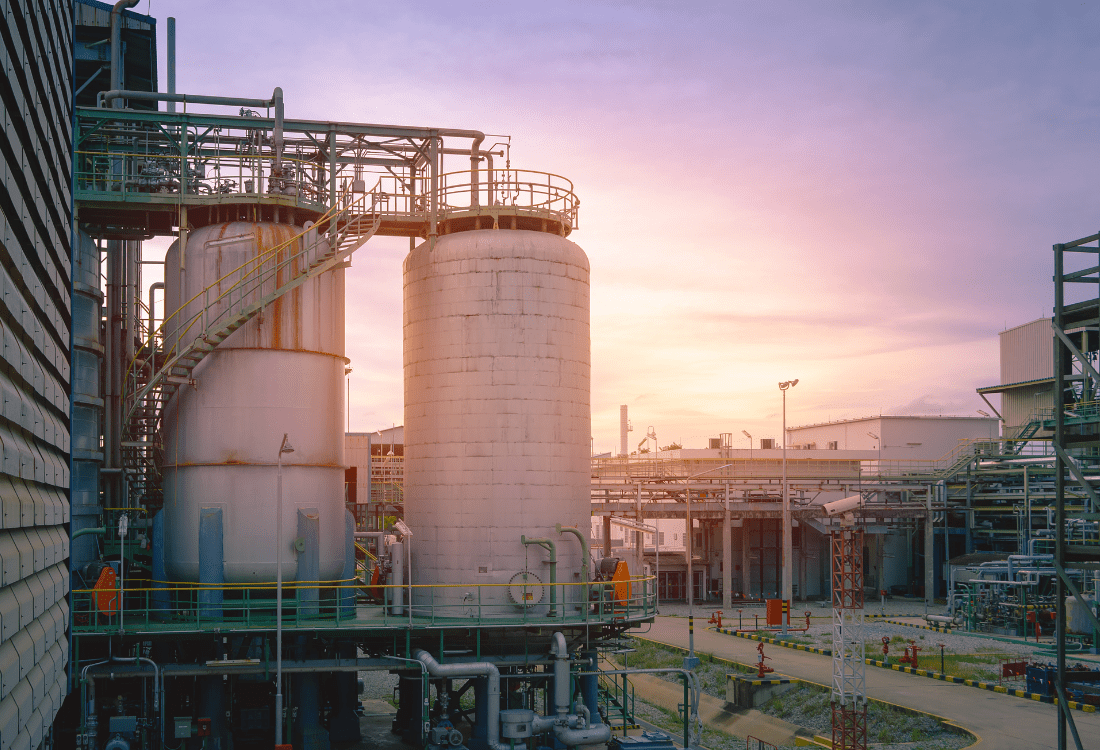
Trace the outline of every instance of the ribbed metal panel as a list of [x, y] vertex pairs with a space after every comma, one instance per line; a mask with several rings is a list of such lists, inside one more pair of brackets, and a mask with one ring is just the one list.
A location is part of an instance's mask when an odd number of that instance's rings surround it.
[[0, 176], [0, 407], [0, 726], [0, 749], [41, 747], [66, 691], [68, 558], [69, 476], [71, 261], [71, 179], [72, 5], [64, 0], [10, 0], [4, 3], [0, 36]]
[[1000, 333], [1000, 356], [1001, 384], [1007, 384], [1025, 382], [1053, 376], [1053, 335], [1050, 319], [1044, 318], [1005, 331]]

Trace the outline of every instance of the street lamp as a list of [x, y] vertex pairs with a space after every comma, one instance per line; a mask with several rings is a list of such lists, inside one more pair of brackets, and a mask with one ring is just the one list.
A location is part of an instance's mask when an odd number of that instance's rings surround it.
[[742, 433], [745, 435], [749, 442], [750, 454], [750, 462], [752, 458], [752, 435], [748, 432], [746, 430], [742, 430]]
[[881, 458], [882, 442], [879, 435], [868, 430], [866, 434], [877, 441], [878, 453], [878, 464], [876, 468], [877, 473], [881, 474]]
[[275, 746], [282, 745], [282, 721], [283, 707], [282, 684], [282, 578], [281, 555], [283, 543], [282, 523], [283, 519], [282, 486], [282, 455], [294, 452], [294, 448], [289, 443], [288, 434], [284, 433], [277, 457], [277, 516], [276, 549], [277, 582], [276, 597], [277, 640], [276, 647], [276, 657], [277, 665], [275, 707]]
[[[786, 393], [788, 389], [798, 384], [798, 379], [778, 383], [783, 398], [782, 463], [782, 553], [783, 557], [782, 580], [782, 598], [787, 604], [789, 610], [792, 597], [792, 550], [793, 546], [787, 470], [786, 446], [787, 442], [786, 427]], [[783, 635], [787, 636], [789, 611], [787, 617], [781, 616], [782, 630]]]

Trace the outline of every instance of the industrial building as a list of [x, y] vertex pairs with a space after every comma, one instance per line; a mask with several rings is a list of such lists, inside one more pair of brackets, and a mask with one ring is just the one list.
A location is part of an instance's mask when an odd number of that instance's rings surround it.
[[[103, 748], [327, 746], [360, 738], [354, 673], [379, 669], [400, 674], [400, 709], [392, 730], [413, 745], [499, 749], [530, 737], [571, 747], [604, 743], [611, 733], [600, 712], [593, 654], [654, 614], [654, 587], [589, 565], [589, 342], [587, 257], [568, 237], [577, 226], [579, 201], [567, 177], [512, 168], [509, 142], [487, 145], [483, 132], [466, 129], [297, 120], [279, 88], [236, 98], [175, 91], [175, 19], [169, 19], [166, 81], [157, 69], [157, 19], [131, 11], [136, 0], [5, 5], [4, 276], [3, 588], [0, 594], [0, 748]], [[390, 465], [376, 484], [366, 468], [364, 494], [398, 510], [356, 523], [358, 448], [344, 446], [344, 267], [374, 235], [409, 238], [405, 293], [406, 437], [397, 429], [377, 462]], [[173, 240], [163, 261], [145, 249], [154, 236]], [[143, 281], [143, 269], [162, 261], [164, 283]]]
[[[359, 739], [355, 672], [397, 673], [399, 708], [391, 730], [412, 745], [444, 750], [603, 745], [613, 729], [599, 653], [622, 647], [621, 635], [654, 618], [659, 596], [694, 601], [776, 597], [790, 574], [797, 598], [825, 596], [838, 518], [823, 505], [840, 497], [859, 540], [867, 584], [982, 606], [982, 627], [1012, 629], [1023, 599], [1062, 620], [1068, 601], [1096, 591], [1097, 527], [1096, 299], [1066, 305], [1061, 287], [1096, 275], [1096, 269], [1064, 265], [1064, 253], [1100, 254], [1096, 236], [1059, 246], [1052, 338], [1039, 320], [1002, 339], [1002, 383], [980, 392], [1003, 395], [997, 418], [876, 418], [790, 428], [780, 445], [736, 450], [725, 435], [710, 449], [591, 459], [589, 259], [571, 239], [579, 221], [579, 197], [567, 177], [512, 167], [511, 141], [490, 143], [479, 130], [296, 119], [280, 88], [225, 97], [175, 90], [175, 19], [167, 18], [168, 70], [157, 68], [158, 19], [133, 11], [137, 0], [14, 0], [4, 5], [0, 213], [2, 269], [0, 408], [0, 750], [267, 747], [323, 748]], [[344, 268], [376, 235], [409, 239], [403, 278], [405, 425], [382, 434], [345, 434]], [[984, 551], [1027, 556], [986, 569], [997, 583], [960, 590], [945, 563], [961, 554]], [[165, 259], [149, 256], [145, 242], [159, 236], [173, 240]], [[1063, 679], [1065, 641], [1093, 637], [1059, 628], [1059, 680]], [[682, 529], [665, 558], [661, 533], [670, 523]], [[147, 283], [142, 269], [163, 262], [164, 283]], [[697, 703], [685, 702], [686, 725], [697, 725]]]

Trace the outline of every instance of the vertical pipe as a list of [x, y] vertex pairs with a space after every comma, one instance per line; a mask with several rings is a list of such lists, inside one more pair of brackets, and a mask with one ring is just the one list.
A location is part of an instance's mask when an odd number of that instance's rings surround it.
[[689, 608], [689, 619], [693, 609], [693, 534], [691, 512], [691, 498], [690, 477], [685, 492], [685, 546], [687, 601]]
[[[112, 8], [110, 18], [110, 58], [111, 90], [118, 90], [123, 89], [123, 61], [121, 55], [121, 13], [123, 9], [135, 7], [139, 0], [119, 0]], [[122, 108], [124, 101], [120, 98], [113, 100], [113, 108]]]
[[[1064, 420], [1066, 379], [1066, 348], [1060, 339], [1055, 335], [1053, 358], [1055, 380], [1052, 406], [1055, 418], [1055, 434], [1054, 438], [1055, 456], [1055, 545], [1054, 564], [1056, 572], [1056, 683], [1060, 692], [1064, 684], [1065, 672], [1065, 592], [1062, 577], [1064, 569], [1064, 520], [1065, 464], [1062, 457], [1065, 444], [1065, 427]], [[1054, 249], [1054, 281], [1055, 301], [1053, 326], [1057, 332], [1064, 332], [1063, 308], [1064, 304], [1063, 287], [1064, 244], [1055, 244]], [[1066, 707], [1059, 705], [1057, 731], [1059, 748], [1066, 748], [1067, 730], [1065, 713]]]
[[[636, 575], [642, 575], [644, 571], [644, 533], [640, 530], [635, 530], [634, 537], [637, 560], [637, 568]], [[641, 489], [640, 481], [636, 486], [635, 511], [635, 516], [638, 524], [642, 524]], [[641, 585], [642, 592], [644, 593], [644, 581]]]
[[[790, 605], [792, 595], [792, 540], [791, 517], [787, 471], [786, 446], [787, 442], [786, 425], [786, 388], [781, 388], [783, 396], [782, 418], [783, 422], [782, 441], [783, 454], [782, 461], [782, 500], [781, 504], [782, 516], [782, 587], [781, 598]], [[787, 635], [789, 614], [781, 617], [782, 627], [782, 634]]]
[[[173, 17], [167, 17], [167, 78], [168, 94], [176, 94], [176, 19]], [[167, 111], [175, 114], [176, 106], [174, 101], [167, 101]]]
[[722, 553], [723, 583], [723, 608], [729, 611], [732, 607], [732, 523], [730, 505], [730, 486], [727, 482], [725, 489], [725, 503], [723, 524]]
[[210, 586], [201, 588], [198, 595], [200, 617], [214, 620], [222, 617], [224, 573], [224, 540], [222, 507], [206, 507], [199, 510], [199, 583]]
[[438, 200], [439, 182], [439, 135], [432, 135], [430, 139], [429, 188], [429, 230], [428, 237], [430, 248], [434, 248], [435, 240], [438, 235], [438, 216], [439, 204]]
[[934, 527], [932, 509], [932, 502], [933, 488], [930, 484], [926, 489], [926, 515], [924, 527], [925, 567], [925, 609], [926, 613], [934, 606], [934, 583], [935, 579], [934, 550]]
[[276, 594], [276, 684], [275, 707], [275, 746], [282, 745], [283, 729], [282, 657], [282, 567], [281, 563], [283, 540], [282, 520], [283, 516], [282, 487], [282, 456], [287, 437], [284, 433], [283, 442], [278, 454], [277, 473], [276, 534], [276, 563], [277, 571]]
[[395, 542], [389, 546], [391, 558], [391, 586], [390, 591], [392, 595], [392, 603], [391, 614], [399, 616], [404, 614], [403, 601], [404, 552], [404, 545], [400, 542]]
[[1023, 546], [1020, 551], [1021, 554], [1031, 554], [1030, 549], [1030, 539], [1032, 531], [1031, 504], [1029, 489], [1029, 467], [1025, 465], [1023, 469], [1023, 486], [1025, 509], [1025, 518], [1024, 527]]
[[749, 539], [749, 524], [752, 523], [751, 519], [743, 519], [740, 533], [742, 560], [742, 594], [747, 598], [751, 598], [751, 561]]

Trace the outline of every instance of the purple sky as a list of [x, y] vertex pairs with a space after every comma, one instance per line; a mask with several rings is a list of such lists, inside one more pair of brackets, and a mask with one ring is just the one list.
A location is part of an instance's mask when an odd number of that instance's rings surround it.
[[[138, 11], [178, 17], [179, 91], [265, 97], [275, 85], [284, 87], [288, 117], [471, 128], [513, 135], [513, 166], [555, 172], [573, 179], [582, 201], [580, 228], [571, 238], [587, 250], [592, 266], [593, 437], [597, 451], [618, 450], [618, 405], [629, 404], [636, 444], [652, 424], [662, 445], [675, 439], [697, 448], [719, 432], [779, 437], [779, 380], [801, 379], [787, 401], [790, 425], [881, 413], [970, 414], [984, 407], [973, 388], [997, 382], [997, 331], [1050, 314], [1051, 246], [1100, 229], [1090, 169], [1099, 162], [1100, 79], [1095, 62], [1100, 11], [1090, 3], [979, 1], [968, 2], [486, 3], [235, 3], [201, 1], [141, 4]], [[353, 360], [351, 429], [366, 430], [402, 423], [400, 266], [408, 241], [376, 238], [358, 252], [348, 276], [348, 356]]]

